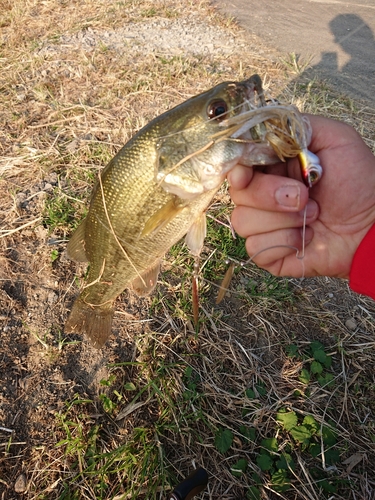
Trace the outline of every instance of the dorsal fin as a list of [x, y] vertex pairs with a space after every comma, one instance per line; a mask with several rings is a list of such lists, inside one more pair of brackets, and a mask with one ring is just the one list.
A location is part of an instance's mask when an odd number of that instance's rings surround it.
[[86, 219], [81, 222], [81, 223], [77, 228], [73, 234], [67, 246], [67, 253], [69, 258], [76, 261], [83, 262], [88, 262], [88, 258], [86, 254], [85, 247], [85, 233]]

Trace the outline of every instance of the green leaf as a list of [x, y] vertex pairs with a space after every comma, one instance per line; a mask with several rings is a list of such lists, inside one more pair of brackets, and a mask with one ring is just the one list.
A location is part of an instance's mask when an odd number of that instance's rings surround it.
[[272, 452], [277, 452], [278, 450], [278, 444], [276, 438], [270, 438], [266, 439], [263, 439], [261, 442], [261, 446], [268, 450]]
[[308, 444], [310, 439], [312, 435], [310, 431], [306, 426], [302, 425], [298, 426], [297, 426], [290, 431], [290, 433], [295, 440], [303, 444]]
[[234, 476], [239, 477], [246, 471], [248, 464], [247, 460], [245, 459], [239, 459], [235, 464], [231, 466], [231, 472]]
[[277, 492], [280, 493], [286, 492], [290, 487], [290, 482], [288, 476], [287, 471], [283, 470], [280, 470], [276, 472], [271, 476], [271, 481], [273, 489]]
[[267, 391], [264, 385], [264, 383], [260, 382], [259, 383], [255, 385], [255, 387], [257, 391], [260, 396], [263, 396], [267, 394]]
[[266, 471], [270, 470], [273, 466], [273, 461], [270, 456], [270, 455], [265, 453], [261, 453], [256, 459], [257, 464], [262, 471]]
[[117, 396], [118, 401], [121, 401], [123, 397], [122, 394], [121, 394], [116, 390], [113, 391], [113, 392], [115, 396]]
[[250, 399], [256, 399], [256, 395], [253, 389], [248, 388], [245, 392], [246, 396]]
[[314, 417], [310, 415], [308, 415], [304, 417], [303, 421], [303, 425], [305, 426], [311, 431], [312, 435], [316, 434], [320, 429], [320, 424], [316, 421]]
[[325, 451], [325, 460], [327, 465], [333, 465], [339, 462], [340, 462], [340, 455], [339, 451], [332, 448]]
[[313, 361], [310, 367], [311, 373], [316, 374], [321, 374], [323, 371], [323, 367], [321, 363], [317, 361]]
[[337, 486], [332, 484], [327, 481], [329, 480], [324, 480], [317, 483], [317, 484], [321, 486], [324, 491], [328, 493], [336, 493], [337, 491]]
[[254, 427], [247, 428], [246, 426], [242, 425], [240, 427], [240, 432], [244, 437], [250, 441], [254, 442], [256, 438], [256, 431]]
[[324, 365], [326, 369], [327, 369], [331, 368], [332, 362], [332, 357], [329, 355], [327, 355], [325, 362], [324, 360]]
[[259, 489], [255, 486], [250, 486], [249, 490], [247, 492], [247, 499], [250, 500], [261, 500], [261, 493]]
[[323, 363], [325, 363], [327, 358], [327, 355], [324, 350], [320, 349], [318, 350], [313, 351], [313, 356], [316, 361]]
[[113, 412], [117, 405], [107, 396], [104, 394], [100, 394], [99, 399], [101, 400], [103, 407], [103, 408], [106, 412], [111, 414]]
[[282, 425], [284, 429], [288, 431], [295, 427], [297, 425], [298, 421], [296, 413], [294, 411], [290, 412], [279, 411], [277, 414], [276, 419]]
[[110, 386], [111, 386], [115, 379], [116, 378], [115, 375], [110, 375], [108, 379], [101, 379], [100, 382], [101, 385], [109, 387]]
[[295, 357], [298, 352], [298, 346], [294, 344], [290, 344], [285, 347], [285, 351], [288, 357]]
[[134, 383], [130, 382], [129, 382], [124, 385], [124, 389], [128, 391], [135, 391], [136, 389], [136, 387]]
[[313, 458], [314, 456], [314, 458], [318, 457], [321, 452], [321, 447], [320, 445], [316, 443], [312, 443], [309, 447], [309, 451]]
[[261, 478], [256, 472], [252, 472], [250, 478], [251, 476], [252, 481], [258, 486], [262, 485], [263, 483]]
[[304, 369], [302, 369], [300, 374], [299, 379], [302, 383], [307, 384], [310, 382], [310, 374], [308, 370]]
[[324, 350], [324, 346], [321, 342], [317, 341], [312, 341], [310, 345], [311, 352], [313, 353], [318, 350]]
[[232, 444], [233, 440], [233, 433], [228, 429], [224, 429], [224, 430], [220, 428], [217, 433], [215, 437], [215, 445], [218, 451], [222, 453], [226, 453], [230, 448]]
[[336, 433], [330, 428], [326, 426], [324, 426], [321, 431], [322, 435], [323, 443], [328, 447], [334, 446], [336, 443]]
[[287, 470], [291, 469], [294, 470], [295, 466], [295, 464], [293, 460], [291, 455], [286, 453], [283, 453], [278, 461], [276, 461], [276, 466], [278, 469]]
[[53, 249], [50, 256], [51, 262], [54, 262], [59, 257], [59, 253], [58, 250], [54, 249]]
[[334, 383], [334, 378], [333, 374], [330, 373], [326, 373], [319, 377], [318, 376], [318, 381], [320, 386], [323, 387], [331, 387]]

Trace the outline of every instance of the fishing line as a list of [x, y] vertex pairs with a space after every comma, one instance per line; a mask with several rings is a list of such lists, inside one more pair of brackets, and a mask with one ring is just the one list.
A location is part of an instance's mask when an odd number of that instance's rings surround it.
[[300, 261], [302, 269], [302, 276], [299, 277], [304, 279], [305, 275], [304, 256], [304, 241], [302, 244], [302, 250], [300, 251], [297, 247], [289, 245], [276, 245], [264, 248], [265, 249], [260, 250], [251, 256], [248, 260], [243, 263], [239, 264], [243, 267], [253, 262], [254, 259], [259, 255], [264, 252], [268, 250], [279, 248], [288, 248], [296, 251], [295, 257]]
[[252, 263], [255, 258], [262, 253], [268, 250], [279, 248], [288, 248], [296, 251], [296, 257], [301, 264], [302, 270], [302, 274], [300, 278], [305, 278], [304, 251], [304, 243], [303, 248], [301, 252], [297, 247], [289, 245], [276, 245], [265, 248], [260, 250], [254, 254], [247, 260], [244, 262], [240, 262], [235, 259], [229, 257], [224, 261], [228, 264], [232, 262], [225, 275], [220, 285], [213, 282], [203, 277], [200, 278], [205, 282], [219, 289], [219, 293], [216, 302], [218, 305], [224, 297], [225, 293], [229, 291], [232, 294], [240, 295], [244, 292], [239, 292], [231, 290], [228, 288], [236, 266], [243, 268], [248, 265]]
[[303, 219], [302, 234], [302, 246], [301, 253], [300, 257], [297, 253], [296, 258], [302, 261], [304, 259], [305, 253], [305, 243], [306, 229], [307, 209], [307, 204], [304, 209]]
[[276, 245], [264, 248], [265, 249], [260, 250], [251, 256], [245, 263], [241, 263], [241, 267], [250, 264], [257, 256], [266, 251], [271, 249], [282, 248], [288, 248], [296, 251], [295, 257], [300, 261], [302, 268], [302, 276], [299, 277], [304, 279], [305, 275], [305, 267], [304, 263], [305, 253], [305, 246], [306, 226], [307, 210], [307, 206], [305, 206], [303, 215], [302, 238], [302, 243], [301, 250], [294, 246], [288, 245]]
[[115, 232], [113, 227], [108, 213], [107, 208], [104, 190], [102, 182], [101, 173], [99, 173], [99, 181], [100, 187], [103, 206], [106, 217], [111, 230], [112, 231], [110, 231], [116, 242], [119, 247], [127, 260], [136, 273], [138, 277], [142, 282], [145, 287], [147, 285], [146, 284], [142, 276], [134, 264], [124, 248], [121, 244]]
[[232, 293], [241, 293], [237, 292], [234, 292], [228, 288], [233, 275], [235, 266], [238, 266], [242, 268], [252, 263], [257, 256], [268, 250], [280, 248], [288, 248], [296, 251], [295, 257], [301, 262], [302, 274], [300, 278], [305, 278], [305, 266], [304, 262], [306, 242], [305, 243], [306, 229], [307, 207], [305, 207], [303, 216], [302, 237], [302, 243], [301, 250], [294, 246], [290, 245], [274, 245], [262, 249], [252, 255], [244, 262], [240, 262], [228, 256], [225, 262], [228, 264], [232, 262], [225, 275], [220, 285], [217, 284], [203, 278], [205, 282], [218, 288], [219, 292], [216, 302], [218, 305], [224, 297], [226, 292], [229, 291]]

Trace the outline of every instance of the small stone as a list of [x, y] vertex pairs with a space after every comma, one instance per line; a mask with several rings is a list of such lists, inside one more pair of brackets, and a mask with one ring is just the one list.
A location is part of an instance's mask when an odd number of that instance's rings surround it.
[[20, 201], [24, 201], [27, 197], [27, 195], [23, 192], [18, 192], [16, 195], [16, 199]]
[[53, 185], [58, 183], [58, 176], [56, 172], [51, 172], [49, 176], [48, 177], [48, 182], [52, 184]]
[[22, 473], [22, 474], [19, 475], [15, 483], [14, 488], [15, 492], [18, 493], [23, 493], [26, 491], [27, 487], [27, 482], [26, 475]]
[[357, 327], [357, 323], [353, 318], [349, 318], [351, 319], [346, 320], [345, 325], [349, 330], [354, 331]]
[[329, 293], [327, 294], [329, 298], [333, 298], [334, 296], [334, 294], [333, 293]]
[[48, 295], [47, 299], [48, 303], [52, 304], [56, 301], [58, 297], [56, 293], [52, 291], [48, 293]]
[[73, 153], [78, 149], [79, 145], [79, 141], [76, 139], [75, 139], [69, 143], [66, 147], [67, 151], [71, 153]]

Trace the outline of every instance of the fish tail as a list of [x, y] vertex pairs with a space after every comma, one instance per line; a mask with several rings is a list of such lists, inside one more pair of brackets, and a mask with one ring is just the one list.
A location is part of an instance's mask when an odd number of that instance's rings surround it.
[[74, 303], [72, 310], [65, 325], [65, 332], [70, 333], [75, 333], [86, 334], [94, 348], [100, 349], [110, 336], [114, 311], [112, 304], [104, 306], [98, 306], [94, 307], [88, 304], [79, 296]]

